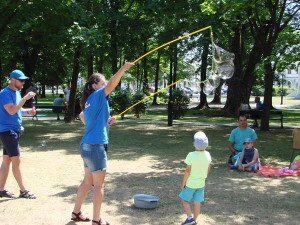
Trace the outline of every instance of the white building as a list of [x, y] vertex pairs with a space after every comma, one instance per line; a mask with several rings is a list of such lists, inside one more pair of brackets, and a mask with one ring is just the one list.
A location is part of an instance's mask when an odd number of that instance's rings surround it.
[[284, 78], [287, 82], [287, 84], [285, 84], [292, 88], [297, 88], [298, 86], [298, 78], [299, 76], [298, 71], [290, 69], [285, 69], [282, 73]]
[[298, 72], [297, 70], [289, 69], [289, 68], [284, 70], [282, 73], [283, 77], [287, 82], [288, 87], [292, 89], [294, 89], [296, 90], [289, 95], [291, 97], [300, 98], [300, 65], [298, 68]]

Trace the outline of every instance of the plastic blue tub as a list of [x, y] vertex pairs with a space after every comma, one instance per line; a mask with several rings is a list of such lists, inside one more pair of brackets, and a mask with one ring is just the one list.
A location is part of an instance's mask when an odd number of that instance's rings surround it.
[[147, 209], [153, 209], [157, 207], [158, 206], [159, 198], [156, 196], [149, 195], [143, 194], [137, 194], [133, 196], [134, 200], [134, 206], [138, 208]]

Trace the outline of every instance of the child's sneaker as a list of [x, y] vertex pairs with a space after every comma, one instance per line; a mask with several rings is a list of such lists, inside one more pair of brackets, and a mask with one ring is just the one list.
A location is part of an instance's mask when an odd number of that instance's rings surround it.
[[195, 220], [192, 218], [190, 219], [188, 218], [185, 220], [186, 221], [181, 224], [184, 225], [192, 225], [197, 224]]

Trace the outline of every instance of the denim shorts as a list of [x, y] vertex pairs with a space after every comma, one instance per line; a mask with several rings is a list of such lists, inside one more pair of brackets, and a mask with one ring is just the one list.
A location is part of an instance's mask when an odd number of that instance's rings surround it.
[[2, 142], [3, 146], [3, 155], [7, 155], [10, 157], [19, 156], [20, 154], [20, 145], [19, 147], [20, 132], [11, 130], [3, 132], [0, 132], [0, 138]]
[[180, 192], [179, 196], [181, 199], [187, 202], [191, 202], [189, 201], [192, 200], [195, 202], [204, 202], [204, 187], [200, 188], [192, 188], [186, 187]]
[[81, 156], [83, 159], [84, 163], [84, 167], [88, 168], [91, 172], [95, 172], [105, 170], [107, 169], [107, 155], [105, 150], [105, 146], [102, 144], [93, 144], [81, 143], [80, 148], [80, 152]]

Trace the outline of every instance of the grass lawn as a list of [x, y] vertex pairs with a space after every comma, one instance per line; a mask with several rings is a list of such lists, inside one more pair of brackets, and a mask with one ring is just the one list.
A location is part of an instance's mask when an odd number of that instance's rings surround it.
[[[296, 225], [300, 222], [299, 207], [300, 194], [299, 189], [300, 181], [299, 177], [289, 177], [271, 178], [251, 173], [242, 173], [228, 169], [225, 163], [228, 156], [227, 142], [229, 133], [233, 127], [225, 126], [189, 125], [183, 124], [170, 127], [166, 125], [166, 121], [162, 124], [143, 121], [134, 121], [125, 119], [113, 125], [110, 130], [110, 143], [108, 152], [109, 162], [105, 191], [105, 197], [102, 209], [102, 216], [114, 225], [138, 225], [181, 224], [185, 217], [178, 195], [185, 166], [183, 161], [188, 152], [193, 150], [192, 144], [194, 133], [199, 130], [203, 130], [209, 138], [209, 150], [213, 159], [212, 170], [208, 177], [206, 184], [206, 196], [198, 224], [223, 224], [234, 225], [259, 224]], [[83, 172], [83, 164], [78, 151], [79, 144], [84, 128], [79, 121], [67, 125], [62, 121], [49, 120], [41, 121], [24, 120], [25, 133], [21, 136], [22, 158], [22, 168], [25, 184], [38, 198], [34, 200], [0, 198], [0, 225], [36, 224], [53, 225], [61, 224], [68, 225], [77, 224], [69, 220], [73, 206], [77, 187], [82, 178]], [[258, 146], [262, 162], [280, 166], [288, 166], [292, 150], [292, 129], [272, 129], [268, 132], [257, 131], [259, 139]], [[133, 207], [132, 195], [140, 193], [157, 195], [161, 200], [157, 209], [151, 210], [143, 210]], [[91, 217], [92, 213], [92, 189], [87, 197], [82, 209], [83, 213]], [[10, 171], [6, 187], [13, 193], [18, 194], [18, 187]]]
[[[179, 120], [174, 122], [196, 122], [214, 124], [216, 123], [221, 124], [236, 124], [236, 118], [220, 117], [216, 117], [216, 112], [222, 108], [226, 100], [223, 96], [222, 100], [222, 104], [219, 105], [210, 110], [194, 110], [192, 109], [188, 110], [185, 116]], [[280, 104], [281, 100], [280, 96], [275, 96], [277, 97], [273, 97], [273, 104], [280, 107], [279, 109], [283, 111], [284, 120], [284, 126], [298, 126], [300, 123], [300, 100], [288, 97], [284, 97], [282, 107]], [[145, 115], [142, 115], [138, 120], [147, 121], [152, 121], [152, 120], [165, 122], [168, 118], [166, 105], [160, 104], [162, 105], [154, 106], [150, 105]], [[50, 94], [43, 98], [39, 98], [39, 104], [47, 105], [51, 105], [55, 96], [55, 95]], [[41, 109], [42, 111], [38, 114], [43, 117], [48, 116], [55, 117], [56, 115], [50, 111]], [[136, 117], [129, 110], [125, 115], [125, 120], [136, 120]], [[277, 120], [270, 120], [270, 128], [276, 128], [280, 127], [280, 122]], [[191, 103], [191, 107], [196, 106], [198, 102], [194, 99]], [[250, 99], [250, 104], [254, 106], [254, 97]], [[208, 100], [209, 102], [213, 99], [209, 96]], [[148, 102], [152, 102], [151, 98]]]

